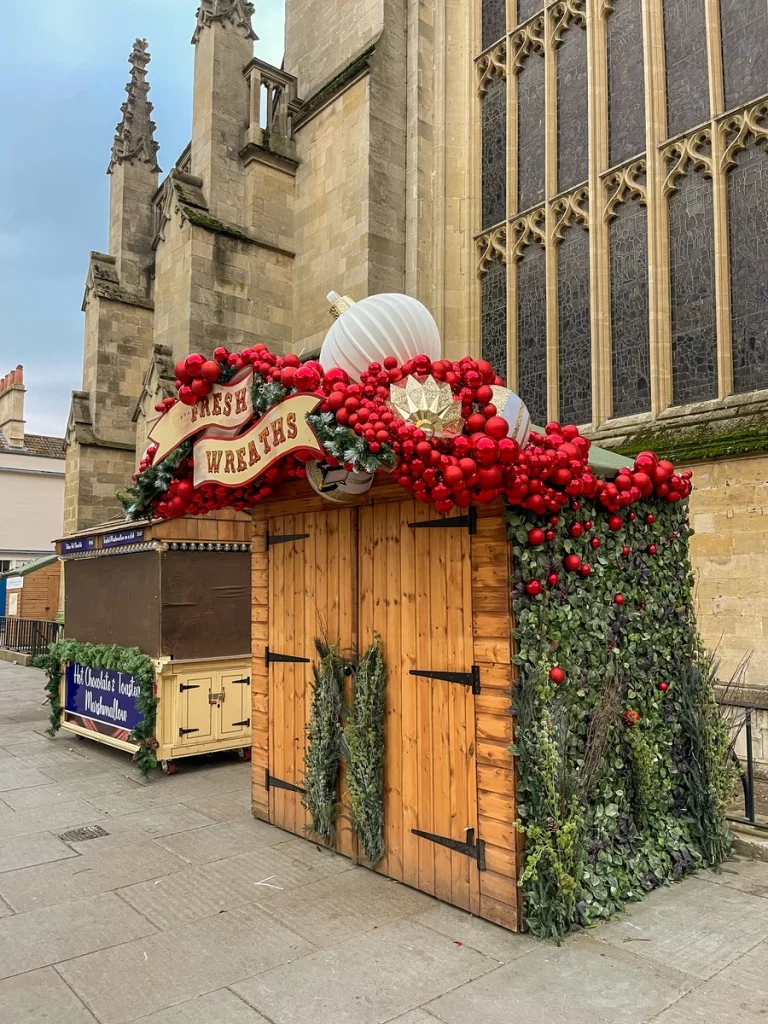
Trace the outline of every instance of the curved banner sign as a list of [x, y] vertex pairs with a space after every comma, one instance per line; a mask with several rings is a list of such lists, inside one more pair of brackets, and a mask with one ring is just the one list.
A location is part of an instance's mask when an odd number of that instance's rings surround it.
[[252, 397], [253, 367], [247, 367], [226, 384], [213, 384], [209, 396], [199, 399], [193, 407], [178, 402], [155, 423], [149, 435], [149, 440], [159, 445], [153, 460], [155, 466], [183, 441], [194, 434], [213, 428], [220, 430], [236, 431], [251, 420], [254, 413]]
[[311, 457], [319, 459], [325, 455], [314, 432], [306, 420], [306, 416], [317, 408], [323, 399], [313, 394], [294, 394], [273, 407], [247, 430], [235, 438], [225, 435], [218, 436], [209, 434], [197, 441], [193, 450], [194, 466], [194, 487], [210, 482], [229, 487], [242, 487], [266, 471], [275, 461], [297, 450], [303, 450]]

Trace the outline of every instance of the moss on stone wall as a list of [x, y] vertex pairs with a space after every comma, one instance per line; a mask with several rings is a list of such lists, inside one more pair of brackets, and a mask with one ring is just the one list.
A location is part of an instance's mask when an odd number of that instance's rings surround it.
[[733, 421], [723, 420], [686, 426], [661, 426], [657, 424], [639, 432], [614, 450], [620, 455], [633, 456], [644, 450], [651, 450], [679, 465], [706, 459], [746, 454], [768, 450], [768, 413], [738, 420], [738, 426], [734, 428]]

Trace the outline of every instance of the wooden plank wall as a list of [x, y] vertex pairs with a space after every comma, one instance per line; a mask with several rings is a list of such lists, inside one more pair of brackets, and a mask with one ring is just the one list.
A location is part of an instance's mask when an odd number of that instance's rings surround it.
[[24, 585], [20, 591], [7, 591], [6, 602], [12, 593], [18, 594], [17, 617], [21, 618], [50, 621], [55, 620], [59, 609], [59, 595], [61, 575], [61, 562], [56, 561], [24, 576]]
[[187, 542], [251, 543], [251, 518], [248, 514], [235, 512], [231, 510], [220, 510], [215, 513], [197, 517], [186, 517], [154, 523], [151, 527], [151, 538], [157, 540]]
[[521, 929], [520, 892], [516, 884], [518, 869], [518, 834], [514, 827], [517, 814], [515, 766], [510, 749], [513, 739], [513, 719], [511, 713], [513, 674], [511, 640], [512, 621], [510, 583], [512, 571], [511, 556], [500, 504], [478, 508], [478, 530], [471, 540], [474, 663], [480, 667], [481, 692], [476, 699], [477, 780], [479, 838], [485, 840], [487, 870], [480, 874], [481, 900], [480, 916], [512, 930]]
[[265, 785], [265, 774], [269, 765], [269, 673], [265, 661], [265, 653], [269, 640], [269, 560], [266, 542], [268, 522], [265, 508], [256, 506], [252, 514], [253, 520], [251, 542], [252, 576], [252, 668], [251, 675], [252, 709], [252, 808], [254, 816], [269, 821], [269, 795]]

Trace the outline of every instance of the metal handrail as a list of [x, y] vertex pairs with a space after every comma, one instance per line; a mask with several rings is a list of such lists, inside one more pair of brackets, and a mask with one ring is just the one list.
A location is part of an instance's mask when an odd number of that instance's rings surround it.
[[50, 644], [54, 643], [62, 636], [63, 626], [55, 621], [27, 619], [10, 616], [0, 616], [0, 647], [16, 652], [34, 656], [46, 653]]
[[736, 752], [732, 751], [733, 758], [739, 769], [744, 797], [744, 818], [728, 816], [726, 820], [768, 832], [768, 823], [757, 821], [755, 817], [755, 802], [754, 763], [752, 745], [752, 715], [758, 711], [768, 712], [768, 704], [758, 701], [748, 702], [743, 693], [732, 699], [723, 699], [718, 702], [724, 706], [742, 708], [745, 712], [745, 718], [744, 722], [746, 750], [746, 770]]

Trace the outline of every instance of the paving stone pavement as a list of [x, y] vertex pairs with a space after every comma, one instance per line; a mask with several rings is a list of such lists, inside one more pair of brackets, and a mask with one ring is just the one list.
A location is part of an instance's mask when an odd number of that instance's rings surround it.
[[[7, 1024], [447, 1024], [708, 1024], [764, 1024], [768, 1018], [768, 863], [740, 860], [655, 893], [622, 916], [555, 946], [510, 933], [356, 866], [340, 857], [252, 818], [249, 813], [249, 766], [223, 756], [185, 763], [177, 776], [141, 779], [121, 752], [64, 734], [47, 738], [42, 673], [0, 662], [0, 1023]], [[60, 839], [64, 831], [88, 824], [98, 824], [108, 834], [81, 842]]]

